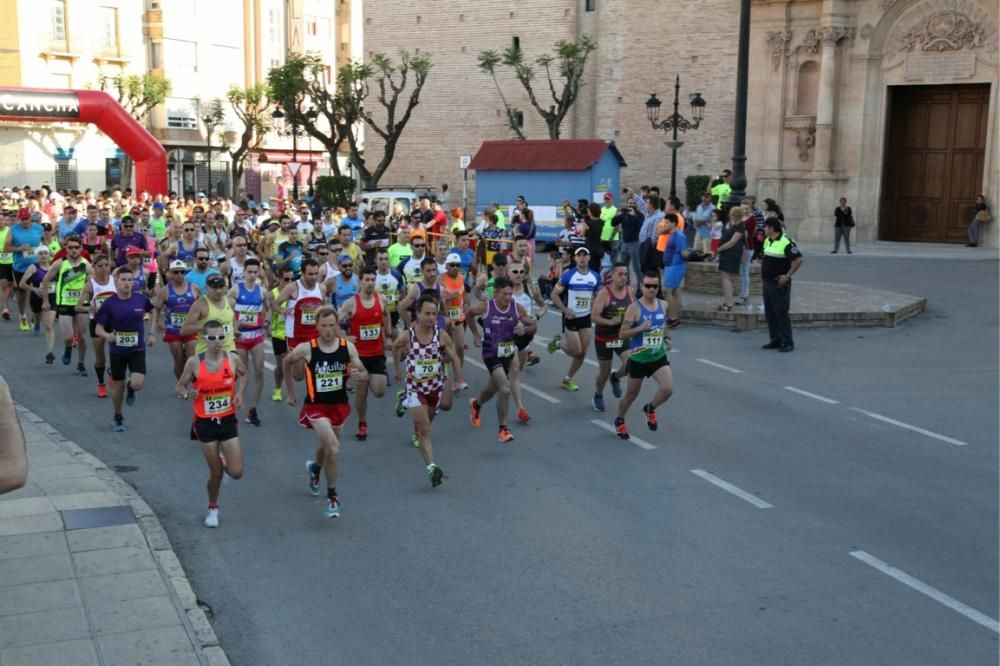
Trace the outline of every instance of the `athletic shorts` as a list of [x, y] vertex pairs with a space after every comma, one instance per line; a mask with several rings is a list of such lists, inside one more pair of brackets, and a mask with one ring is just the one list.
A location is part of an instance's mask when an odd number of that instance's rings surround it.
[[649, 362], [642, 362], [629, 359], [627, 367], [629, 377], [633, 379], [645, 379], [650, 377], [662, 367], [670, 367], [669, 359], [665, 356], [657, 360]]
[[185, 344], [197, 341], [198, 334], [184, 335], [180, 335], [173, 333], [165, 332], [163, 335], [163, 342], [167, 344], [177, 342]]
[[491, 376], [496, 368], [502, 368], [505, 374], [509, 375], [512, 361], [512, 357], [505, 357], [501, 358], [483, 358], [483, 363], [486, 367], [487, 371]]
[[265, 338], [261, 329], [257, 329], [261, 332], [256, 337], [246, 338], [242, 336], [235, 340], [235, 345], [236, 349], [248, 351], [258, 346], [263, 344]]
[[13, 281], [14, 277], [13, 267], [12, 264], [0, 264], [0, 280]]
[[[596, 357], [601, 361], [611, 361], [616, 353], [620, 357], [626, 350], [626, 345], [622, 340], [618, 340], [611, 342], [607, 341], [595, 340]], [[608, 344], [615, 345], [609, 348]]]
[[151, 294], [154, 292], [154, 288], [156, 283], [156, 278], [157, 276], [155, 271], [150, 271], [147, 275], [146, 284], [147, 292]]
[[74, 306], [64, 305], [60, 305], [56, 307], [57, 317], [68, 317], [72, 318], [79, 314], [84, 314], [82, 313], [77, 313]]
[[534, 334], [524, 334], [522, 335], [515, 335], [513, 339], [516, 346], [519, 351], [523, 351], [528, 348], [534, 337]]
[[663, 287], [669, 289], [675, 289], [680, 288], [686, 274], [686, 263], [685, 263], [664, 268], [664, 274]]
[[360, 357], [362, 364], [369, 375], [387, 375], [387, 371], [386, 356], [380, 356]]
[[347, 403], [338, 403], [330, 404], [318, 403], [308, 404], [302, 406], [298, 420], [299, 425], [309, 429], [313, 428], [311, 421], [314, 420], [325, 419], [329, 420], [332, 426], [338, 427], [345, 423], [350, 413], [350, 405]]
[[145, 350], [138, 350], [122, 354], [109, 353], [110, 359], [110, 375], [116, 382], [126, 380], [126, 369], [134, 374], [146, 374], [146, 365]]
[[441, 395], [441, 391], [437, 391], [427, 394], [407, 389], [402, 405], [404, 408], [409, 409], [421, 406], [428, 406], [432, 408], [436, 408], [440, 400]]
[[283, 338], [271, 338], [273, 353], [276, 357], [284, 354], [288, 352], [288, 347], [287, 340]]
[[[40, 314], [42, 311], [43, 302], [41, 297], [32, 292], [29, 296], [29, 302], [31, 311], [35, 314]], [[49, 307], [53, 310], [57, 309], [56, 308], [55, 294], [51, 293], [48, 296]]]
[[400, 320], [400, 316], [398, 311], [390, 311], [390, 319], [392, 327], [395, 328], [398, 326]]
[[562, 327], [563, 331], [579, 331], [592, 328], [591, 317], [589, 314], [587, 315], [571, 318], [567, 318], [564, 314], [562, 320]]
[[12, 280], [17, 287], [20, 288], [19, 286], [24, 275], [24, 273], [12, 269]]
[[191, 440], [199, 441], [203, 443], [224, 442], [238, 437], [238, 420], [235, 413], [217, 418], [195, 418], [192, 423], [190, 434]]

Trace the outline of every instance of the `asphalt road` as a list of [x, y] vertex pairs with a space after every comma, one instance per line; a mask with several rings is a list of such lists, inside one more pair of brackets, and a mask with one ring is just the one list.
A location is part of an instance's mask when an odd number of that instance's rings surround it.
[[[596, 367], [584, 366], [577, 395], [557, 388], [568, 359], [545, 356], [524, 381], [558, 402], [526, 394], [533, 421], [514, 428], [516, 442], [499, 445], [492, 405], [484, 411], [481, 431], [469, 427], [464, 393], [435, 424], [436, 457], [448, 478], [432, 491], [417, 452], [409, 444], [409, 422], [393, 418], [389, 401], [374, 402], [369, 442], [345, 441], [338, 487], [344, 503], [341, 520], [325, 520], [322, 500], [307, 495], [303, 465], [314, 449], [311, 434], [295, 426], [296, 409], [267, 402], [261, 407], [262, 429], [242, 428], [247, 475], [223, 487], [221, 529], [203, 529], [205, 463], [187, 435], [191, 404], [174, 399], [166, 349], [153, 348], [147, 388], [125, 416], [131, 428], [125, 436], [110, 433], [111, 405], [93, 396], [94, 379], [77, 378], [63, 365], [43, 366], [41, 340], [0, 323], [0, 366], [16, 398], [108, 464], [137, 468], [123, 473], [158, 513], [200, 598], [211, 606], [220, 641], [235, 664], [328, 663], [379, 664], [996, 664], [998, 643], [998, 263], [811, 256], [802, 279], [849, 282], [927, 295], [931, 309], [896, 329], [798, 330], [794, 355], [758, 351], [767, 336], [688, 326], [673, 333], [676, 395], [660, 412], [660, 430], [648, 432], [637, 409], [628, 422], [633, 433], [655, 449], [621, 441], [590, 421], [614, 418], [593, 412], [588, 399]], [[469, 366], [466, 377], [477, 390], [486, 372]], [[548, 316], [541, 335], [551, 335], [559, 322]]]

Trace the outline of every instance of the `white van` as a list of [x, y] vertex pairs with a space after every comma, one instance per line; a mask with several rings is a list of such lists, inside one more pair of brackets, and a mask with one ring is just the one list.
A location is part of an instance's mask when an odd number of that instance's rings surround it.
[[404, 215], [408, 216], [413, 208], [417, 207], [419, 198], [415, 192], [409, 191], [375, 190], [371, 191], [363, 191], [361, 199], [364, 208], [371, 211], [382, 210], [386, 212], [387, 216], [392, 215], [395, 204], [400, 204]]

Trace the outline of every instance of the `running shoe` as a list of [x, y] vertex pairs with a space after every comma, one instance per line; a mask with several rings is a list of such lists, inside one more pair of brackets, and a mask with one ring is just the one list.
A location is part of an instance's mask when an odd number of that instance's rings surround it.
[[623, 418], [619, 417], [614, 420], [615, 432], [619, 438], [627, 441], [630, 437], [627, 427]]
[[605, 405], [603, 395], [598, 393], [594, 393], [592, 400], [592, 405], [594, 410], [598, 412], [605, 412]]
[[98, 384], [97, 389], [97, 396], [100, 398], [107, 398], [109, 395], [107, 388], [105, 384]]
[[52, 352], [48, 352], [45, 357], [45, 363], [51, 365], [53, 364], [55, 360], [55, 356]]
[[126, 432], [126, 427], [121, 416], [117, 415], [114, 419], [112, 428], [113, 432]]
[[612, 392], [615, 398], [621, 398], [622, 394], [621, 380], [618, 378], [614, 372], [610, 376], [610, 381]]
[[210, 508], [208, 511], [204, 520], [204, 526], [208, 528], [217, 528], [219, 525], [219, 508]]
[[359, 422], [358, 429], [356, 434], [356, 438], [360, 441], [366, 441], [368, 434], [367, 422]]
[[415, 432], [414, 431], [411, 435], [411, 442], [414, 448], [419, 448], [420, 444], [419, 435]]
[[465, 382], [461, 382], [461, 383], [455, 385], [454, 390], [455, 393], [462, 392], [460, 391], [466, 390], [469, 388], [469, 384]]
[[481, 423], [480, 414], [480, 406], [475, 398], [469, 400], [470, 414], [470, 423], [475, 428], [479, 428]]
[[523, 408], [519, 408], [517, 416], [519, 423], [523, 424], [527, 424], [531, 417], [528, 412]]
[[61, 358], [63, 365], [68, 365], [71, 363], [72, 357], [71, 349], [65, 348], [64, 352]]
[[643, 411], [646, 416], [647, 426], [649, 430], [654, 431], [658, 428], [657, 421], [655, 411], [648, 402], [647, 404], [643, 406]]
[[549, 354], [553, 354], [557, 351], [559, 347], [559, 343], [561, 339], [561, 334], [556, 333], [553, 337], [548, 344], [546, 348]]
[[579, 387], [576, 383], [572, 378], [565, 378], [561, 383], [561, 387], [565, 390], [573, 392], [578, 391]]
[[131, 406], [135, 404], [136, 400], [136, 391], [132, 388], [130, 383], [126, 382], [126, 394], [125, 401], [127, 405]]
[[395, 406], [394, 407], [395, 415], [400, 418], [404, 416], [406, 410], [403, 405], [403, 401], [405, 396], [405, 390], [399, 390], [396, 394]]
[[507, 443], [515, 440], [513, 435], [507, 426], [500, 426], [498, 433], [498, 440], [502, 443]]
[[36, 320], [34, 323], [32, 328], [33, 334], [37, 336], [40, 335], [40, 321]]
[[540, 359], [536, 353], [532, 351], [530, 351], [527, 358], [526, 365], [528, 366], [532, 366], [536, 365], [540, 363]]
[[308, 475], [308, 487], [310, 494], [318, 497], [320, 485], [320, 476], [321, 468], [312, 460], [307, 460], [306, 466]]
[[26, 318], [21, 317], [19, 322], [19, 326], [21, 331], [28, 331], [32, 328]]
[[281, 388], [275, 388], [272, 392], [271, 400], [275, 402], [279, 402], [283, 400], [283, 394]]
[[2, 314], [2, 318], [9, 321], [11, 317], [9, 309], [10, 308], [4, 307]]
[[667, 324], [668, 329], [675, 329], [681, 327], [682, 323], [680, 319], [668, 319]]
[[436, 487], [442, 484], [444, 476], [442, 470], [437, 465], [432, 463], [428, 467], [428, 474], [432, 487]]
[[78, 363], [76, 371], [79, 376], [84, 377], [88, 377], [88, 371], [83, 363]]
[[249, 409], [245, 422], [255, 427], [261, 427], [261, 422], [258, 416], [256, 408]]
[[340, 518], [340, 505], [339, 500], [335, 495], [333, 498], [329, 498], [327, 507], [325, 511], [325, 516], [328, 518]]

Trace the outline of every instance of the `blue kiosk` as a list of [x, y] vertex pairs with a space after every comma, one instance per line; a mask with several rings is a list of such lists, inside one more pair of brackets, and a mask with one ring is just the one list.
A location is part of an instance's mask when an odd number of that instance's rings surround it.
[[477, 216], [495, 203], [508, 213], [518, 195], [523, 196], [535, 215], [538, 241], [553, 241], [563, 225], [563, 216], [560, 206], [564, 199], [575, 205], [579, 198], [602, 203], [605, 192], [612, 192], [617, 206], [621, 193], [620, 169], [627, 166], [614, 141], [593, 140], [509, 140], [484, 142], [468, 167], [475, 171]]

